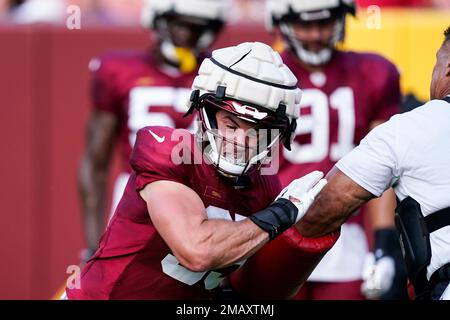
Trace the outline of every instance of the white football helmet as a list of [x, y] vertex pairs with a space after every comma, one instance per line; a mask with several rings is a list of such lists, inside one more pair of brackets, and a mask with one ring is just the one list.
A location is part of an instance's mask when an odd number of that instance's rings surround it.
[[[269, 31], [273, 30], [273, 26], [278, 26], [286, 42], [296, 54], [300, 60], [310, 65], [317, 66], [327, 63], [331, 58], [337, 44], [344, 40], [345, 32], [345, 19], [347, 12], [354, 16], [356, 13], [356, 3], [352, 0], [266, 0], [266, 26]], [[314, 21], [332, 18], [336, 16], [336, 21], [334, 29], [334, 34], [331, 39], [328, 47], [316, 52], [306, 50], [299, 39], [295, 35], [292, 24], [296, 22], [305, 22]]]
[[[211, 45], [226, 22], [230, 6], [229, 0], [146, 0], [141, 11], [141, 23], [144, 28], [153, 29], [160, 39], [162, 52], [163, 56], [169, 61], [176, 65], [182, 65], [188, 61], [191, 65], [200, 51], [205, 50]], [[171, 18], [176, 18], [191, 21], [191, 24], [201, 33], [194, 49], [179, 48], [175, 46], [168, 31], [168, 23]], [[194, 69], [192, 67], [187, 69]]]
[[[257, 164], [261, 165], [268, 156], [275, 142], [281, 139], [289, 149], [296, 127], [296, 120], [299, 116], [299, 106], [301, 98], [301, 91], [297, 86], [297, 79], [290, 70], [283, 62], [279, 54], [266, 44], [256, 42], [252, 43], [247, 42], [236, 46], [215, 50], [210, 58], [204, 60], [200, 67], [199, 72], [193, 83], [188, 115], [196, 108], [201, 122], [196, 133], [197, 141], [201, 143], [204, 154], [208, 159], [221, 173], [231, 176], [239, 176], [249, 172]], [[247, 157], [238, 159], [224, 155], [222, 148], [224, 141], [217, 131], [216, 112], [221, 109], [227, 111], [243, 120], [254, 124], [259, 129], [267, 129], [271, 133], [259, 136], [258, 148]]]

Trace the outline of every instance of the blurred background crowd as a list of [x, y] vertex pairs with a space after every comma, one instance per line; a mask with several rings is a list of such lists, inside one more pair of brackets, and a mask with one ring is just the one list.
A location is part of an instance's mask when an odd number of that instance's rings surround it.
[[[77, 5], [81, 10], [83, 17], [83, 22], [87, 24], [102, 24], [135, 25], [139, 23], [139, 17], [142, 0], [0, 0], [0, 20], [4, 22], [13, 23], [28, 23], [45, 22], [59, 24], [64, 23], [66, 16], [66, 8], [70, 5]], [[373, 5], [377, 5], [381, 7], [421, 7], [450, 8], [450, 0], [358, 0], [357, 2], [360, 7], [367, 7]], [[239, 22], [244, 16], [247, 22], [259, 22], [261, 19], [260, 13], [264, 0], [233, 0], [234, 4], [234, 11], [231, 15], [231, 22]]]

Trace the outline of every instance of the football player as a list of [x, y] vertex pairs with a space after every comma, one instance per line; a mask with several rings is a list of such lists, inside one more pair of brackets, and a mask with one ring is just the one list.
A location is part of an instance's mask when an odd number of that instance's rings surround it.
[[[313, 170], [328, 172], [339, 159], [357, 145], [367, 132], [399, 111], [400, 96], [398, 71], [394, 65], [379, 55], [338, 50], [337, 46], [344, 40], [345, 20], [348, 14], [355, 15], [356, 7], [353, 0], [267, 0], [268, 26], [280, 33], [286, 47], [282, 54], [283, 60], [301, 81], [303, 97], [300, 105], [302, 120], [296, 131], [296, 136], [290, 151], [284, 150], [280, 166], [280, 179], [283, 186], [287, 185], [297, 176]], [[379, 297], [389, 289], [394, 275], [394, 258], [401, 259], [398, 237], [394, 227], [393, 214], [395, 199], [392, 190], [376, 203], [371, 203], [369, 208], [375, 215], [375, 256], [368, 252], [366, 237], [363, 227], [363, 219], [361, 214], [353, 216], [342, 228], [342, 233], [339, 241], [316, 268], [298, 296], [299, 299], [365, 299], [361, 292], [361, 284], [365, 295], [372, 298]], [[363, 281], [363, 269], [368, 281], [372, 283], [370, 278], [376, 276], [387, 280], [377, 289]], [[406, 282], [400, 284], [401, 293], [395, 297], [406, 297]], [[401, 269], [397, 274], [401, 278]], [[363, 268], [366, 258], [368, 262]]]
[[120, 145], [121, 167], [122, 172], [117, 178], [112, 199], [112, 213], [122, 194], [131, 169], [128, 163], [131, 150], [136, 138], [136, 131], [145, 125], [156, 125], [186, 128], [192, 124], [192, 119], [183, 118], [186, 102], [189, 98], [190, 86], [195, 75], [199, 64], [208, 53], [208, 49], [221, 30], [225, 22], [228, 5], [227, 1], [217, 0], [154, 0], [145, 2], [142, 11], [142, 23], [145, 28], [153, 30], [156, 37], [156, 44], [147, 52], [110, 52], [93, 59], [89, 65], [92, 75], [91, 101], [93, 108], [87, 128], [86, 145], [79, 172], [79, 186], [84, 218], [84, 224], [87, 247], [83, 254], [83, 260], [87, 260], [98, 246], [99, 237], [105, 231], [106, 187], [110, 161], [115, 147]]
[[82, 271], [80, 288], [67, 288], [68, 299], [213, 299], [227, 275], [244, 265], [231, 282], [231, 286], [239, 296], [253, 298], [257, 297], [288, 298], [292, 297], [317, 263], [338, 238], [339, 231], [312, 239], [304, 238], [292, 226], [302, 217], [317, 194], [326, 183], [321, 172], [315, 171], [294, 181], [282, 191], [277, 177], [269, 169], [265, 175], [262, 168], [269, 168], [279, 141], [289, 148], [298, 117], [301, 92], [297, 85], [297, 79], [283, 63], [280, 55], [267, 45], [255, 42], [217, 50], [212, 53], [212, 57], [204, 60], [193, 83], [188, 114], [197, 109], [200, 121], [195, 136], [186, 130], [159, 126], [145, 127], [139, 130], [130, 161], [133, 170], [123, 195], [96, 252]]

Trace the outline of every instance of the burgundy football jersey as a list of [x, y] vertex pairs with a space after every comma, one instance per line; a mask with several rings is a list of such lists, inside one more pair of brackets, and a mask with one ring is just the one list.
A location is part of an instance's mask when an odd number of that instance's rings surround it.
[[188, 74], [182, 74], [158, 63], [150, 52], [128, 52], [109, 53], [91, 61], [90, 67], [93, 72], [91, 92], [91, 99], [94, 108], [115, 114], [119, 117], [119, 141], [122, 163], [122, 170], [130, 173], [129, 159], [137, 131], [142, 127], [151, 125], [187, 128], [192, 123], [192, 118], [183, 118], [188, 100], [193, 79], [197, 74], [196, 70]]
[[399, 112], [400, 96], [398, 71], [394, 65], [379, 55], [349, 52], [338, 52], [321, 72], [309, 72], [299, 65], [290, 52], [285, 52], [281, 55], [285, 63], [299, 80], [299, 86], [302, 90], [302, 96], [300, 110], [300, 118], [297, 123], [296, 135], [291, 152], [285, 149], [280, 160], [280, 167], [279, 176], [283, 186], [287, 184], [294, 179], [302, 176], [314, 170], [319, 170], [327, 173], [339, 159], [354, 148], [369, 131], [371, 122], [377, 120], [385, 121], [395, 114]]
[[[391, 62], [376, 54], [338, 51], [329, 63], [325, 66], [321, 72], [310, 72], [300, 65], [290, 51], [284, 51], [282, 57], [284, 62], [299, 80], [299, 86], [302, 90], [302, 97], [300, 105], [300, 117], [297, 123], [296, 135], [291, 151], [284, 149], [280, 156], [280, 167], [278, 175], [283, 187], [287, 185], [293, 180], [315, 170], [320, 170], [326, 174], [340, 158], [353, 149], [370, 130], [371, 121], [386, 121], [393, 115], [399, 112], [401, 99], [398, 70]], [[361, 215], [352, 217], [353, 222], [363, 223]]]
[[201, 155], [194, 143], [194, 137], [186, 130], [176, 130], [166, 127], [145, 127], [138, 131], [137, 138], [130, 160], [133, 171], [126, 187], [124, 194], [108, 227], [101, 239], [99, 248], [94, 256], [89, 260], [82, 273], [80, 289], [67, 289], [68, 299], [207, 299], [212, 297], [213, 289], [217, 287], [225, 275], [238, 268], [237, 266], [219, 270], [204, 272], [193, 272], [180, 265], [151, 222], [145, 201], [138, 194], [147, 184], [160, 180], [168, 180], [181, 183], [193, 189], [202, 200], [209, 218], [218, 218], [238, 220], [264, 209], [273, 201], [280, 191], [281, 187], [277, 176], [271, 175], [261, 176], [257, 170], [249, 175], [248, 187], [237, 188], [217, 172], [213, 166], [199, 160]]

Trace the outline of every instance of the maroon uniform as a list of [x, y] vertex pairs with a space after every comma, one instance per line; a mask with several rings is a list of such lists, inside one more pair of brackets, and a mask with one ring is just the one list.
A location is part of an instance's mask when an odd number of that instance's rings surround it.
[[394, 65], [379, 55], [371, 54], [338, 51], [329, 63], [325, 66], [321, 72], [309, 72], [299, 65], [290, 52], [284, 52], [281, 58], [299, 80], [302, 89], [301, 114], [297, 127], [295, 140], [292, 146], [292, 151], [284, 150], [280, 165], [279, 175], [282, 185], [286, 185], [293, 180], [315, 170], [319, 170], [325, 173], [329, 171], [339, 159], [354, 148], [369, 131], [371, 122], [379, 120], [384, 121], [399, 112], [400, 96], [398, 71]]
[[[182, 132], [184, 139], [171, 138], [174, 130], [167, 127], [146, 127], [138, 131], [136, 143], [130, 161], [133, 170], [123, 196], [105, 233], [101, 239], [99, 249], [83, 270], [80, 289], [67, 289], [68, 299], [203, 299], [212, 297], [212, 291], [227, 272], [223, 269], [202, 273], [189, 271], [180, 265], [153, 225], [148, 213], [145, 201], [140, 196], [138, 192], [148, 184], [160, 180], [168, 180], [181, 183], [193, 189], [202, 200], [210, 218], [225, 218], [237, 220], [266, 208], [280, 192], [280, 185], [277, 176], [261, 176], [257, 171], [249, 175], [250, 187], [237, 189], [220, 175], [213, 166], [198, 162], [200, 153], [194, 143], [194, 138], [187, 130], [177, 130]], [[177, 165], [179, 153], [191, 160]]]
[[91, 62], [90, 66], [93, 71], [92, 96], [93, 107], [99, 110], [110, 112], [120, 118], [119, 128], [120, 132], [118, 137], [121, 148], [122, 172], [130, 172], [129, 161], [130, 153], [135, 140], [136, 132], [142, 127], [152, 125], [186, 128], [191, 124], [192, 118], [182, 118], [186, 110], [186, 104], [189, 98], [191, 84], [197, 73], [196, 70], [188, 74], [182, 74], [175, 69], [160, 64], [150, 52], [129, 52], [109, 53]]

